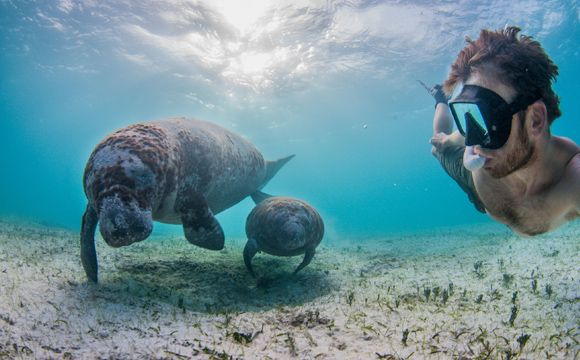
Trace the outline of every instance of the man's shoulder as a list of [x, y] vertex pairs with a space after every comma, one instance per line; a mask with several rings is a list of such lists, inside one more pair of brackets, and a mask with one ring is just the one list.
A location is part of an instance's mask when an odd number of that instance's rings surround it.
[[553, 160], [560, 170], [558, 172], [560, 175], [555, 183], [554, 182], [552, 188], [558, 195], [558, 200], [566, 203], [573, 202], [575, 203], [580, 202], [580, 149], [576, 143], [569, 138], [561, 137], [553, 137], [554, 144], [556, 147], [554, 154]]
[[580, 154], [580, 147], [571, 139], [566, 137], [558, 136], [552, 136], [553, 140], [555, 141], [558, 146], [558, 147], [562, 152], [567, 153], [573, 156], [578, 154], [579, 152]]
[[580, 190], [580, 152], [577, 152], [570, 160], [566, 165], [565, 176], [571, 180], [574, 187]]
[[554, 158], [557, 162], [562, 164], [564, 167], [573, 169], [578, 166], [577, 164], [580, 160], [580, 147], [572, 140], [570, 138], [558, 136], [553, 136], [552, 139], [555, 146]]
[[580, 216], [580, 151], [572, 157], [566, 168], [566, 181], [570, 186], [572, 202], [575, 206], [576, 212], [576, 216]]
[[561, 183], [567, 189], [568, 197], [575, 207], [578, 214], [580, 215], [580, 148], [572, 141], [568, 139], [568, 154], [569, 158], [566, 164]]
[[568, 138], [564, 137], [557, 137], [557, 141], [560, 143], [559, 148], [560, 146], [566, 165], [566, 173], [573, 175], [580, 176], [580, 147], [572, 140]]

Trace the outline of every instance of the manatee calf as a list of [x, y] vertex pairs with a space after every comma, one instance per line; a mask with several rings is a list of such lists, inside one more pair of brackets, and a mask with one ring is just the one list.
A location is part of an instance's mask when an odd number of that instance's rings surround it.
[[215, 124], [181, 117], [153, 122], [135, 124], [114, 132], [99, 143], [91, 154], [85, 169], [83, 182], [88, 204], [83, 217], [81, 233], [81, 260], [88, 278], [97, 283], [98, 269], [94, 238], [97, 222], [102, 236], [110, 246], [117, 247], [129, 245], [147, 238], [153, 229], [152, 221], [174, 224], [183, 224], [185, 237], [191, 243], [207, 249], [218, 250], [224, 248], [224, 233], [214, 215], [234, 205], [246, 197], [259, 191], [293, 155], [276, 161], [265, 161], [261, 153], [247, 140]]
[[248, 240], [243, 252], [244, 262], [251, 275], [255, 277], [251, 262], [255, 254], [259, 251], [278, 256], [293, 256], [305, 254], [303, 261], [295, 270], [294, 275], [310, 263], [315, 253], [315, 249], [321, 241], [324, 233], [324, 224], [318, 212], [310, 205], [304, 201], [288, 197], [272, 197], [260, 192], [252, 196], [257, 203], [256, 207], [249, 214], [246, 221], [246, 232]]

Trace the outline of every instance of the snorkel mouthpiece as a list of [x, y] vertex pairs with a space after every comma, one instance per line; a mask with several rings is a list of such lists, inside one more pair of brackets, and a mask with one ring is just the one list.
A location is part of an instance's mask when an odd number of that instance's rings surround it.
[[485, 163], [486, 159], [478, 154], [475, 154], [473, 146], [466, 146], [464, 153], [463, 160], [464, 167], [468, 170], [472, 172], [482, 167]]

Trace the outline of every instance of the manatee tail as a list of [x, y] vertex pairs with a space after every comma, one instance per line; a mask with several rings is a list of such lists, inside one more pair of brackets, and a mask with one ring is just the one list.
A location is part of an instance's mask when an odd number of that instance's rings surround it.
[[282, 158], [272, 161], [266, 161], [266, 176], [264, 182], [262, 183], [262, 187], [266, 185], [274, 176], [288, 161], [292, 159], [295, 155], [290, 155], [290, 156]]
[[87, 276], [89, 280], [96, 283], [98, 280], [98, 267], [94, 236], [98, 220], [97, 212], [88, 204], [82, 219], [82, 227], [80, 237], [81, 257], [81, 261]]

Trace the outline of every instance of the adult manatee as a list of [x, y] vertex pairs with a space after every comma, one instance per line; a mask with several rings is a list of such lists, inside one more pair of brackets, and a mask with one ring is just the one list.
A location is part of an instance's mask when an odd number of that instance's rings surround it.
[[266, 161], [255, 146], [240, 136], [217, 125], [204, 121], [182, 118], [174, 118], [153, 122], [135, 124], [114, 132], [98, 144], [91, 154], [85, 169], [83, 182], [88, 204], [82, 220], [81, 239], [81, 260], [88, 278], [94, 282], [98, 281], [98, 267], [94, 238], [97, 222], [102, 236], [111, 247], [125, 246], [146, 239], [152, 231], [154, 221], [173, 224], [182, 224], [186, 238], [190, 243], [210, 250], [221, 250], [224, 246], [224, 233], [214, 215], [234, 205], [246, 197], [259, 191], [293, 155], [274, 161]]

